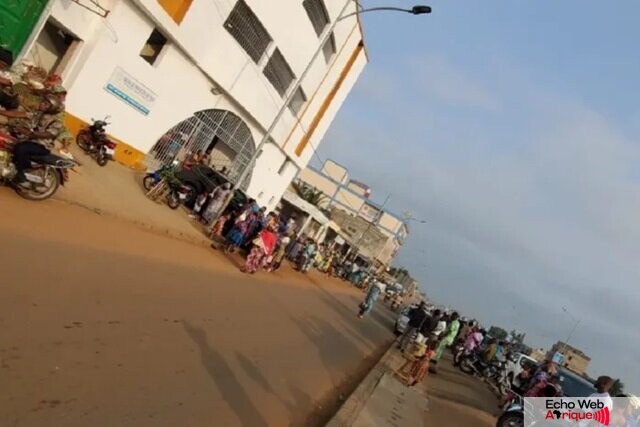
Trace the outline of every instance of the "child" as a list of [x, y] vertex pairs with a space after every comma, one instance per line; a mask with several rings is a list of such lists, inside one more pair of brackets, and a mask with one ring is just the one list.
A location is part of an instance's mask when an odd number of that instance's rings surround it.
[[227, 221], [230, 217], [232, 213], [226, 213], [218, 218], [218, 219], [214, 224], [212, 228], [211, 233], [212, 237], [218, 237], [218, 238], [222, 237], [224, 227]]
[[407, 379], [407, 384], [410, 388], [420, 383], [425, 377], [429, 370], [430, 361], [435, 354], [435, 345], [432, 341], [426, 344], [426, 350], [423, 355], [416, 357], [414, 361], [411, 364]]

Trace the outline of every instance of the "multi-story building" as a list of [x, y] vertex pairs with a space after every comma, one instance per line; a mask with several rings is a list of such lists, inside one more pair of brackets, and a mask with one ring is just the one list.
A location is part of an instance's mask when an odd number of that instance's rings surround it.
[[301, 171], [298, 179], [326, 195], [326, 201], [323, 207], [331, 211], [331, 219], [340, 226], [349, 244], [365, 258], [376, 262], [380, 265], [389, 266], [408, 235], [408, 229], [405, 218], [392, 213], [370, 199], [371, 190], [367, 185], [349, 178], [347, 169], [333, 161], [327, 160], [320, 170], [309, 166]]
[[[155, 167], [198, 150], [209, 152], [212, 165], [220, 169], [224, 167], [233, 182], [246, 167], [253, 171], [242, 187], [263, 206], [274, 207], [290, 182], [307, 164], [330, 124], [367, 62], [361, 27], [356, 14], [339, 21], [324, 45], [320, 45], [331, 25], [337, 19], [344, 2], [320, 0], [104, 0], [31, 0], [19, 2], [0, 2], [0, 44], [10, 48], [18, 58], [27, 58], [48, 70], [60, 74], [67, 89], [67, 124], [73, 132], [94, 118], [110, 117], [109, 133], [119, 142], [115, 158], [126, 165]], [[291, 101], [253, 165], [250, 160], [277, 114], [291, 95]], [[319, 48], [323, 49], [296, 91], [295, 84]], [[356, 12], [355, 0], [345, 14]]]
[[547, 359], [551, 359], [554, 354], [559, 353], [564, 354], [564, 359], [561, 365], [576, 373], [582, 375], [586, 375], [589, 364], [590, 364], [591, 358], [582, 351], [563, 342], [559, 341], [553, 345], [547, 354]]

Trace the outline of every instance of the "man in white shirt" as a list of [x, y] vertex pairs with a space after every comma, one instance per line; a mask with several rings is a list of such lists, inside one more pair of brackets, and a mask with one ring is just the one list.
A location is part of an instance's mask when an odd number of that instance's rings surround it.
[[614, 381], [611, 377], [607, 376], [600, 376], [597, 380], [595, 384], [597, 392], [590, 395], [589, 398], [597, 400], [603, 402], [611, 411], [613, 407], [613, 401], [609, 393], [609, 391], [613, 385]]

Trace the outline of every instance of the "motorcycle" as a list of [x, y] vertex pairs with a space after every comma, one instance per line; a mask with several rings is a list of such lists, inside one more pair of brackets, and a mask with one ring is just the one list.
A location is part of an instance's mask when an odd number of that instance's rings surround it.
[[167, 196], [167, 203], [170, 208], [174, 210], [178, 208], [182, 204], [183, 204], [192, 197], [193, 188], [189, 186], [181, 184], [169, 184], [169, 192]]
[[453, 365], [455, 366], [459, 366], [461, 361], [463, 357], [467, 356], [468, 353], [466, 351], [464, 346], [464, 342], [461, 342], [456, 345], [455, 346], [453, 350]]
[[107, 137], [105, 127], [109, 124], [107, 121], [109, 117], [108, 115], [104, 120], [97, 120], [91, 119], [93, 124], [81, 130], [76, 137], [76, 141], [79, 147], [88, 154], [94, 156], [98, 165], [101, 166], [105, 166], [109, 160], [113, 160], [116, 144]]
[[500, 396], [506, 396], [511, 389], [511, 382], [508, 376], [507, 371], [507, 367], [505, 362], [500, 362], [495, 376], [496, 385], [498, 389]]
[[174, 168], [177, 163], [178, 162], [174, 162], [173, 164], [161, 167], [161, 168], [153, 172], [146, 173], [143, 179], [143, 186], [147, 192], [149, 191], [157, 185], [162, 179], [164, 173]]
[[[38, 201], [44, 200], [54, 195], [58, 189], [60, 185], [64, 185], [65, 181], [68, 180], [68, 170], [77, 165], [75, 161], [52, 154], [37, 156], [32, 156], [31, 167], [24, 171], [26, 181], [13, 186], [16, 193], [27, 200]], [[17, 170], [13, 161], [13, 148], [20, 140], [12, 135], [4, 133], [0, 133], [0, 181], [6, 185], [11, 183], [17, 174]]]
[[516, 395], [511, 403], [504, 411], [498, 419], [495, 427], [524, 427], [524, 418], [525, 406], [524, 399], [520, 396]]
[[471, 352], [460, 359], [460, 369], [465, 373], [491, 379], [495, 378], [498, 369], [497, 364], [492, 363], [488, 364], [483, 361], [477, 352]]

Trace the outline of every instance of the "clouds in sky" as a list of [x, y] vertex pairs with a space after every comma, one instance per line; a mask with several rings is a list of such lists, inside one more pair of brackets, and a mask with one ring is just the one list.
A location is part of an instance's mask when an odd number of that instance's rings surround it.
[[398, 258], [420, 279], [426, 292], [436, 300], [456, 306], [488, 323], [527, 331], [530, 343], [541, 347], [566, 338], [574, 321], [561, 310], [563, 306], [582, 322], [571, 342], [594, 358], [591, 373], [616, 375], [640, 391], [640, 371], [635, 360], [640, 333], [635, 323], [640, 294], [640, 146], [636, 141], [639, 127], [619, 123], [583, 100], [547, 87], [545, 81], [516, 66], [488, 61], [483, 73], [476, 75], [441, 54], [406, 55], [393, 69], [381, 67], [366, 70], [347, 105], [342, 110], [320, 148], [320, 156], [337, 160], [349, 168], [352, 176], [373, 186], [376, 201], [391, 192], [391, 205], [399, 212], [409, 208], [428, 225], [412, 225], [410, 239]]

